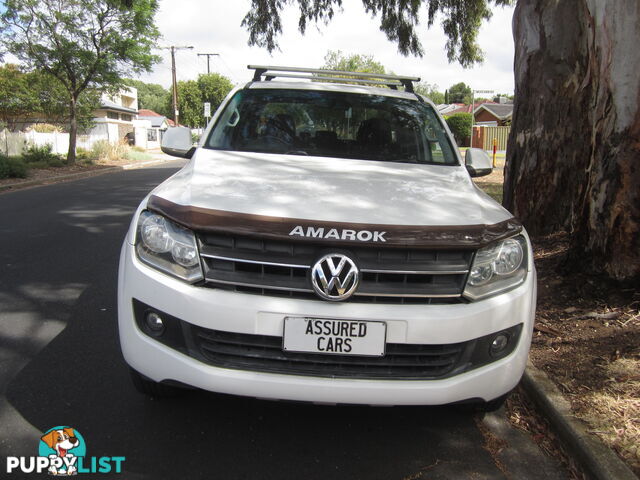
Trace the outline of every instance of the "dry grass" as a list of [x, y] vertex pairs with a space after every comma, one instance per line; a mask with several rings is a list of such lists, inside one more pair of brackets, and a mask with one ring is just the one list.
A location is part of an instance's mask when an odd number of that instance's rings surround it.
[[545, 417], [540, 415], [519, 386], [514, 391], [507, 400], [505, 407], [507, 416], [511, 424], [515, 427], [530, 434], [532, 438], [539, 448], [548, 455], [558, 459], [568, 472], [570, 480], [586, 480], [586, 476], [581, 471], [572, 457], [565, 452], [557, 437], [551, 429], [549, 424]]
[[125, 142], [111, 143], [105, 140], [101, 140], [94, 143], [91, 153], [98, 163], [111, 163], [126, 157], [130, 149], [130, 148]]
[[597, 435], [607, 444], [616, 450], [618, 454], [626, 460], [635, 471], [640, 470], [640, 358], [619, 358], [604, 367], [608, 378], [605, 388], [587, 394], [577, 402], [580, 406], [578, 414], [587, 421], [591, 427], [591, 432]]

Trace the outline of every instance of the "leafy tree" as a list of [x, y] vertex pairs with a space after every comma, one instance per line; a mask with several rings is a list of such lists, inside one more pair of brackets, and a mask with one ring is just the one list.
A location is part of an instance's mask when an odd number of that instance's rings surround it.
[[468, 138], [469, 139], [472, 123], [472, 115], [469, 113], [458, 113], [448, 116], [445, 120], [456, 140], [458, 146], [464, 146], [469, 144]]
[[[56, 78], [46, 73], [38, 71], [27, 72], [15, 65], [9, 64], [0, 67], [0, 119], [12, 129], [21, 123], [38, 120], [57, 124], [68, 123], [69, 117], [67, 94], [63, 84]], [[93, 112], [99, 105], [99, 93], [91, 89], [87, 89], [78, 97], [77, 111], [78, 125], [80, 129], [89, 129], [93, 124]]]
[[167, 110], [167, 103], [170, 96], [170, 92], [159, 84], [146, 83], [140, 80], [126, 79], [124, 84], [137, 88], [138, 98], [138, 105], [140, 109], [148, 109], [170, 118], [172, 116], [171, 109]]
[[445, 103], [445, 96], [442, 92], [438, 91], [438, 86], [435, 84], [431, 84], [424, 82], [420, 82], [413, 87], [416, 93], [420, 94], [430, 99], [436, 105]]
[[450, 103], [449, 93], [448, 89], [446, 89], [444, 95], [444, 103], [446, 104], [450, 104], [451, 102]]
[[[233, 87], [231, 81], [226, 77], [216, 73], [199, 75], [198, 80], [181, 81], [177, 81], [180, 117], [181, 124], [194, 128], [205, 126], [204, 109], [204, 102], [210, 102], [212, 113], [216, 110]], [[171, 108], [172, 88], [167, 99], [166, 108]]]
[[324, 58], [324, 62], [323, 69], [339, 70], [343, 71], [356, 72], [375, 73], [382, 74], [386, 73], [385, 67], [380, 63], [376, 61], [372, 55], [366, 55], [354, 54], [346, 55], [340, 50], [329, 50]]
[[[202, 102], [207, 102], [211, 103], [211, 113], [215, 112], [229, 92], [233, 89], [233, 83], [226, 77], [216, 73], [199, 75], [197, 82], [202, 98]], [[204, 124], [204, 115], [202, 118], [202, 124]]]
[[0, 39], [7, 49], [30, 67], [44, 72], [58, 79], [66, 90], [69, 113], [69, 123], [70, 139], [67, 160], [75, 163], [78, 122], [78, 105], [81, 94], [88, 89], [116, 91], [121, 85], [124, 74], [134, 72], [149, 71], [158, 58], [149, 52], [160, 35], [154, 23], [154, 16], [158, 7], [156, 0], [131, 0], [129, 8], [121, 2], [107, 0], [5, 0], [5, 10], [0, 16], [5, 26], [0, 33]]
[[[476, 41], [482, 21], [491, 18], [490, 5], [510, 5], [512, 0], [383, 0], [361, 0], [367, 14], [380, 17], [380, 28], [392, 42], [397, 43], [400, 53], [422, 56], [424, 51], [416, 31], [418, 24], [418, 15], [423, 4], [427, 7], [427, 26], [432, 27], [438, 13], [443, 15], [442, 26], [448, 40], [445, 46], [449, 61], [458, 61], [464, 66], [469, 66], [483, 59], [483, 54]], [[242, 24], [249, 32], [249, 44], [264, 47], [270, 52], [278, 48], [277, 38], [282, 32], [281, 12], [286, 5], [293, 3], [298, 5], [300, 13], [298, 23], [300, 32], [304, 35], [308, 23], [328, 23], [341, 8], [342, 0], [293, 0], [289, 1], [277, 0], [252, 0], [250, 10], [244, 18]]]
[[17, 65], [9, 64], [0, 67], [0, 117], [7, 125], [11, 126], [15, 120], [37, 110], [39, 106], [37, 97], [30, 85], [24, 72]]
[[498, 94], [493, 97], [493, 101], [497, 103], [499, 103], [499, 102], [501, 98], [505, 98], [507, 99], [509, 103], [513, 103], [514, 99], [515, 99], [514, 95], [504, 94]]
[[[181, 124], [194, 128], [203, 126], [203, 107], [202, 96], [196, 80], [188, 80], [186, 81], [178, 81], [177, 84], [179, 104], [179, 116]], [[171, 101], [173, 89], [171, 89], [168, 101], [167, 106], [171, 106]]]
[[449, 101], [451, 103], [459, 103], [470, 104], [472, 100], [472, 92], [471, 88], [464, 83], [463, 81], [452, 86], [448, 89]]

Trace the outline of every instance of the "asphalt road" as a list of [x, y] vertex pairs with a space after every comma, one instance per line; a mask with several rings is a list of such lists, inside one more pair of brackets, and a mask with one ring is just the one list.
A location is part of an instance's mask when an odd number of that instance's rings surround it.
[[[336, 407], [263, 401], [194, 391], [181, 398], [158, 401], [142, 396], [133, 389], [118, 346], [116, 316], [116, 285], [119, 250], [132, 214], [146, 193], [176, 170], [178, 162], [163, 166], [122, 172], [0, 195], [0, 462], [0, 472], [4, 473], [5, 456], [35, 456], [41, 433], [56, 425], [73, 426], [84, 436], [90, 456], [125, 456], [124, 475], [84, 475], [93, 478], [158, 479], [443, 479], [565, 478], [563, 473], [522, 433], [509, 428], [502, 412], [486, 419], [502, 439], [498, 463], [484, 446], [485, 440], [478, 427], [479, 417], [448, 408], [410, 408]], [[6, 478], [22, 478], [18, 473]]]

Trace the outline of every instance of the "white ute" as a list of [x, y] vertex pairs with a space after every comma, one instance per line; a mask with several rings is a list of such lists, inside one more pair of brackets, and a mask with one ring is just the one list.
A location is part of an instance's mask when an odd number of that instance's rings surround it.
[[254, 72], [253, 81], [232, 91], [217, 111], [195, 147], [189, 129], [178, 127], [166, 131], [162, 144], [166, 153], [191, 159], [184, 168], [153, 190], [138, 207], [122, 249], [119, 272], [118, 311], [121, 347], [138, 390], [157, 397], [188, 387], [236, 395], [326, 403], [385, 405], [425, 405], [469, 403], [488, 409], [499, 406], [523, 375], [530, 345], [536, 301], [536, 278], [530, 242], [519, 221], [475, 186], [470, 177], [491, 173], [491, 162], [483, 150], [469, 149], [463, 161], [448, 128], [430, 101], [412, 92], [417, 78], [296, 68], [249, 66]]

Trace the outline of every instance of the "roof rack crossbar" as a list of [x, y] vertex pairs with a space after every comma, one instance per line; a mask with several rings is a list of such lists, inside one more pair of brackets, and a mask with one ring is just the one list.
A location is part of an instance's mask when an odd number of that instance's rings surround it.
[[320, 80], [340, 82], [353, 82], [377, 85], [399, 86], [403, 86], [404, 84], [400, 82], [388, 81], [380, 80], [382, 81], [368, 80], [355, 78], [337, 77], [289, 74], [272, 74], [268, 71], [265, 75], [265, 80], [268, 81], [276, 77], [283, 78], [292, 78], [303, 79]]
[[[370, 84], [379, 84], [391, 86], [391, 87], [404, 86], [406, 91], [413, 92], [413, 82], [420, 82], [420, 77], [414, 77], [384, 74], [360, 72], [352, 72], [336, 70], [318, 69], [276, 66], [268, 66], [248, 65], [248, 69], [254, 70], [253, 81], [260, 81], [262, 76], [269, 80], [276, 77], [282, 77], [308, 79], [318, 79], [336, 81], [347, 81]], [[292, 73], [301, 74], [309, 74], [307, 75], [292, 75]]]

